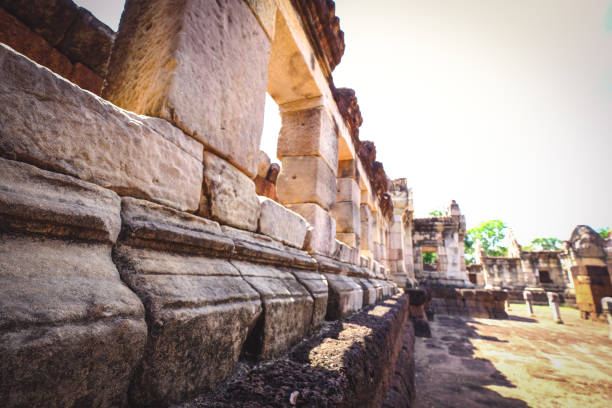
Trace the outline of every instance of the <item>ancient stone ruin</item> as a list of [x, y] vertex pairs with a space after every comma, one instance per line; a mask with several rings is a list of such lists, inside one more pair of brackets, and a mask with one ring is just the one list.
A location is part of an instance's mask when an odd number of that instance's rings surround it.
[[[0, 398], [4, 406], [87, 407], [164, 406], [204, 397], [206, 406], [235, 407], [249, 400], [250, 406], [410, 406], [414, 400], [414, 335], [430, 336], [427, 321], [436, 313], [505, 318], [506, 282], [518, 290], [544, 273], [536, 266], [521, 275], [514, 261], [515, 278], [489, 271], [491, 263], [482, 257], [477, 279], [468, 275], [463, 254], [465, 220], [454, 200], [444, 217], [413, 218], [412, 193], [404, 179], [389, 180], [372, 142], [360, 140], [361, 115], [354, 90], [334, 87], [332, 73], [344, 53], [344, 38], [331, 0], [187, 0], [179, 2], [127, 0], [117, 34], [70, 0], [1, 0], [0, 7], [0, 257]], [[606, 263], [600, 242], [581, 226], [563, 254], [520, 254], [520, 265], [561, 265], [548, 270], [557, 290], [573, 285], [583, 313], [601, 313], [601, 298], [611, 293], [593, 286]], [[278, 166], [260, 148], [266, 92], [277, 102], [283, 122], [278, 141]], [[425, 253], [435, 254], [435, 262], [423, 262]]]
[[574, 229], [569, 240], [564, 242], [564, 250], [525, 251], [512, 235], [508, 257], [495, 257], [487, 256], [477, 241], [476, 262], [468, 267], [470, 280], [478, 285], [486, 288], [506, 290], [512, 300], [521, 301], [524, 296], [523, 291], [529, 291], [535, 304], [548, 304], [550, 293], [554, 293], [567, 304], [576, 305], [584, 319], [593, 319], [604, 318], [601, 304], [603, 297], [612, 296], [612, 287], [610, 279], [612, 272], [612, 260], [609, 249], [612, 241], [603, 239], [591, 228], [585, 225], [579, 225]]

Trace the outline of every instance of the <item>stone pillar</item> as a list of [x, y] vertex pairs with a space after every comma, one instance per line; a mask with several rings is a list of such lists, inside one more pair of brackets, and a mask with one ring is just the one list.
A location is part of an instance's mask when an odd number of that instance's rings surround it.
[[[280, 202], [301, 215], [310, 223], [313, 228], [305, 245], [308, 251], [328, 256], [334, 254], [336, 231], [336, 221], [329, 213], [336, 202], [338, 195], [336, 179], [338, 164], [338, 143], [332, 120], [320, 99], [313, 101], [303, 101], [303, 103], [293, 103], [289, 106], [281, 106], [282, 127], [279, 136], [277, 154], [282, 163], [277, 182], [277, 195]], [[355, 217], [359, 225], [359, 214], [355, 211]]]
[[362, 255], [373, 259], [373, 249], [374, 245], [373, 236], [373, 228], [372, 215], [368, 204], [362, 203], [360, 206], [361, 232], [360, 247]]
[[560, 302], [558, 294], [553, 292], [547, 292], [548, 301], [552, 311], [553, 315], [553, 320], [556, 322], [554, 323], [563, 324], [563, 322], [561, 318], [559, 307], [559, 302]]
[[527, 310], [529, 316], [534, 316], [533, 305], [532, 306], [533, 301], [533, 297], [532, 293], [528, 291], [524, 291], [523, 294], [524, 299], [526, 304]]
[[360, 248], [361, 225], [360, 206], [360, 198], [361, 192], [357, 183], [353, 178], [337, 178], [337, 202], [331, 207], [331, 214], [336, 221], [336, 238], [353, 248]]
[[409, 297], [409, 311], [410, 317], [413, 323], [414, 330], [417, 337], [431, 337], [431, 331], [425, 312], [424, 306], [427, 299], [427, 293], [421, 289], [405, 289]]
[[[165, 0], [127, 0], [112, 54], [105, 86], [101, 95], [116, 105], [133, 112], [166, 119], [187, 134], [203, 143], [207, 152], [202, 201], [199, 214], [242, 229], [256, 230], [259, 207], [252, 179], [256, 176], [267, 86], [267, 74], [271, 45], [266, 33], [246, 2], [242, 0], [187, 0], [176, 2]], [[219, 183], [219, 172], [223, 172], [223, 183]]]
[[603, 298], [602, 299], [602, 310], [603, 312], [606, 316], [610, 327], [609, 338], [612, 339], [612, 297], [605, 297]]

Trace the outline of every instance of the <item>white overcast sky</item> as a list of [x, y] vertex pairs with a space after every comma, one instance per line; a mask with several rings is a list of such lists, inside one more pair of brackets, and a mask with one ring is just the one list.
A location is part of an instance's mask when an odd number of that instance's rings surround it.
[[[550, 236], [567, 239], [576, 224], [588, 224], [595, 228], [612, 226], [612, 3], [608, 0], [336, 0], [336, 12], [345, 35], [346, 50], [341, 63], [334, 72], [335, 86], [355, 88], [364, 120], [359, 137], [376, 142], [378, 160], [382, 161], [390, 178], [406, 177], [414, 192], [415, 210], [418, 216], [446, 206], [451, 199], [456, 199], [467, 219], [468, 227], [489, 219], [501, 219], [513, 228], [521, 243], [526, 244], [534, 237]], [[82, 0], [78, 2], [116, 30], [123, 0]], [[274, 156], [279, 125], [278, 109], [268, 97], [262, 149]]]

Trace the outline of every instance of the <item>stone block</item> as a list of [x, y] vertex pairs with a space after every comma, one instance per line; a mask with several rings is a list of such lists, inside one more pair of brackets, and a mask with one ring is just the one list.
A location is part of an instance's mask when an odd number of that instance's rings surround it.
[[375, 304], [377, 300], [377, 291], [373, 284], [369, 280], [365, 278], [352, 278], [362, 287], [363, 293], [363, 307]]
[[351, 202], [356, 204], [358, 209], [360, 205], [360, 190], [358, 185], [356, 181], [350, 178], [337, 178], [337, 189], [338, 193], [337, 200], [339, 202]]
[[146, 339], [146, 326], [143, 306], [138, 297], [123, 284], [111, 257], [111, 247], [118, 234], [120, 201], [118, 196], [113, 192], [68, 176], [48, 172], [23, 163], [0, 159], [0, 252], [0, 377], [0, 398], [6, 407], [27, 406], [125, 406], [130, 374], [142, 356]]
[[376, 298], [378, 302], [384, 298], [383, 293], [383, 287], [381, 281], [377, 279], [370, 278], [369, 281], [376, 290]]
[[328, 295], [328, 284], [326, 278], [321, 273], [313, 271], [305, 271], [293, 269], [291, 271], [298, 281], [308, 290], [314, 301], [314, 306], [310, 332], [312, 332], [318, 328], [322, 323], [325, 317], [327, 311]]
[[255, 324], [262, 310], [259, 294], [247, 283], [227, 260], [211, 258], [192, 254], [180, 254], [119, 244], [114, 253], [114, 258], [124, 280], [139, 296], [145, 305], [149, 331], [144, 357], [137, 369], [130, 388], [130, 400], [139, 406], [166, 405], [182, 401], [202, 391], [211, 391], [231, 374], [242, 350], [248, 334]]
[[303, 247], [304, 241], [309, 224], [303, 217], [268, 198], [263, 197], [259, 197], [261, 205], [261, 211], [258, 224], [258, 232], [278, 240], [286, 244], [300, 249]]
[[78, 8], [75, 3], [70, 0], [0, 0], [0, 5], [27, 25], [32, 30], [43, 37], [53, 46], [57, 45], [63, 37], [76, 17], [78, 12]]
[[318, 203], [324, 210], [329, 210], [336, 201], [337, 196], [336, 183], [336, 179], [332, 171], [329, 167], [320, 157], [314, 156], [294, 156], [290, 157], [285, 157], [282, 162], [282, 166], [277, 181], [277, 194], [281, 203], [285, 204], [308, 203]]
[[98, 75], [104, 79], [107, 73], [108, 64], [114, 40], [114, 33], [110, 28], [100, 21], [95, 18], [90, 12], [83, 8], [79, 8], [78, 13], [73, 23], [67, 31], [57, 48], [73, 62], [80, 62], [90, 68]]
[[305, 287], [289, 272], [280, 270], [268, 265], [261, 265], [238, 261], [230, 261], [239, 270], [242, 276], [261, 296], [263, 311], [259, 324], [247, 347], [247, 352], [260, 358], [265, 359], [280, 355], [305, 336], [311, 328], [314, 306], [313, 298]]
[[332, 257], [342, 262], [348, 263], [352, 263], [352, 256], [351, 247], [344, 243], [337, 240], [335, 242], [335, 251]]
[[330, 212], [336, 221], [336, 231], [344, 233], [354, 233], [360, 236], [361, 228], [361, 223], [359, 217], [359, 206], [352, 202], [337, 202], [332, 207]]
[[342, 242], [352, 248], [359, 248], [359, 244], [360, 242], [359, 237], [357, 234], [353, 233], [336, 233], [336, 238], [337, 240]]
[[260, 263], [264, 263], [279, 266], [286, 266], [303, 269], [312, 270], [316, 269], [316, 261], [304, 251], [284, 245], [280, 242], [273, 239], [265, 235], [254, 233], [225, 226], [222, 226], [222, 230], [225, 236], [232, 239], [234, 246], [233, 250], [229, 254], [233, 259], [237, 259], [249, 261], [256, 259]]
[[[178, 3], [165, 0], [142, 1], [127, 0], [112, 54], [104, 97], [121, 107], [134, 112], [167, 119], [245, 172], [251, 179], [257, 172], [260, 141], [263, 123], [270, 41], [246, 2], [239, 0], [225, 0], [214, 2], [203, 0], [188, 0]], [[155, 52], [151, 53], [151, 44], [155, 44]]]
[[291, 204], [286, 206], [291, 210], [303, 216], [312, 228], [308, 230], [305, 240], [304, 247], [307, 251], [324, 255], [330, 255], [334, 252], [336, 228], [335, 220], [324, 210], [316, 204], [308, 203], [302, 204]]
[[271, 165], [271, 161], [269, 157], [265, 152], [261, 151], [259, 153], [258, 167], [257, 172], [257, 176], [261, 177], [262, 179], [266, 179]]
[[72, 71], [69, 78], [72, 82], [76, 84], [80, 87], [94, 93], [95, 94], [99, 95], [102, 89], [103, 83], [103, 79], [84, 65], [79, 62], [77, 62], [73, 67]]
[[0, 131], [0, 156], [33, 164], [51, 170], [71, 175], [126, 195], [147, 199], [187, 211], [195, 211], [199, 204], [202, 187], [202, 145], [163, 120], [138, 116], [122, 110], [33, 63], [4, 45], [0, 45], [0, 116], [2, 120]]
[[18, 52], [23, 54], [40, 64], [47, 67], [54, 72], [66, 78], [70, 76], [72, 69], [72, 64], [68, 58], [59, 52], [42, 37], [31, 30], [15, 17], [7, 12], [2, 8], [0, 8], [0, 42], [1, 42], [11, 47]]
[[120, 199], [114, 192], [69, 176], [46, 171], [27, 164], [0, 158], [0, 219], [2, 223], [0, 230], [9, 231], [25, 231], [30, 233], [50, 235], [60, 237], [100, 241], [110, 243], [114, 243], [120, 231]]
[[355, 160], [340, 160], [338, 163], [338, 178], [350, 178], [355, 180], [359, 180], [359, 172]]
[[334, 320], [343, 318], [356, 311], [360, 310], [363, 305], [363, 288], [351, 278], [347, 276], [343, 275], [328, 273], [324, 273], [329, 285], [329, 290], [327, 311], [326, 320]]
[[257, 17], [257, 18], [271, 40], [275, 38], [275, 28], [276, 12], [278, 7], [276, 1], [262, 0], [246, 0], [249, 5]]
[[276, 185], [268, 180], [260, 177], [256, 176], [254, 180], [257, 195], [267, 197], [273, 200], [278, 202], [278, 198], [276, 192]]
[[321, 106], [311, 109], [282, 112], [282, 124], [278, 140], [277, 153], [278, 157], [282, 160], [286, 157], [293, 156], [320, 156], [327, 165], [332, 171], [335, 177], [338, 167], [338, 138], [330, 117], [325, 107]]
[[201, 205], [199, 211], [200, 215], [214, 219], [224, 224], [251, 231], [256, 231], [260, 212], [260, 206], [253, 180], [223, 159], [209, 152], [204, 152], [204, 196], [206, 202]]

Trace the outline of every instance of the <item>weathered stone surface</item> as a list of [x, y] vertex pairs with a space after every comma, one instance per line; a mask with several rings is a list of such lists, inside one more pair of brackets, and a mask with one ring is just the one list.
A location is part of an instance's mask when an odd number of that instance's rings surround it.
[[0, 373], [2, 377], [0, 384], [0, 395], [3, 407], [49, 407], [58, 408], [71, 406], [104, 407], [126, 407], [126, 397], [131, 373], [141, 356], [146, 338], [146, 325], [142, 319], [118, 318], [92, 322], [75, 322], [60, 326], [38, 326], [0, 333]]
[[271, 161], [269, 157], [265, 152], [261, 151], [259, 153], [257, 176], [258, 176], [264, 179], [266, 179], [271, 165]]
[[0, 230], [24, 231], [63, 237], [87, 239], [112, 243], [117, 237], [120, 227], [120, 199], [115, 193], [92, 184], [67, 176], [42, 170], [27, 164], [0, 158], [0, 224]]
[[286, 246], [275, 240], [265, 235], [253, 233], [225, 226], [223, 226], [222, 230], [225, 236], [233, 240], [234, 245], [234, 249], [231, 255], [232, 259], [240, 259], [250, 261], [257, 258], [257, 262], [280, 266], [287, 266], [310, 270], [316, 269], [316, 261], [305, 252], [298, 249]]
[[307, 234], [304, 246], [305, 249], [312, 253], [316, 253], [324, 255], [332, 255], [335, 249], [334, 246], [336, 229], [335, 220], [324, 210], [316, 204], [308, 203], [304, 204], [293, 204], [287, 205], [288, 208], [304, 217], [308, 222], [312, 228]]
[[276, 1], [260, 0], [246, 0], [264, 29], [270, 40], [273, 40], [275, 36], [275, 28], [276, 12], [278, 7]]
[[114, 259], [123, 278], [142, 300], [145, 305], [149, 329], [148, 340], [143, 360], [137, 368], [130, 392], [130, 400], [139, 405], [165, 405], [183, 400], [197, 392], [211, 390], [229, 375], [233, 369], [249, 332], [261, 312], [261, 305], [258, 293], [240, 277], [239, 273], [227, 260], [185, 255], [119, 245], [114, 252]]
[[[410, 407], [414, 393], [414, 337], [405, 297], [397, 297], [368, 310], [357, 313], [346, 320], [331, 322], [314, 336], [301, 343], [284, 358], [257, 365], [234, 381], [219, 393], [193, 405], [221, 408], [247, 407], [256, 408], [290, 406], [290, 396], [298, 389], [297, 406], [312, 407]], [[382, 399], [391, 387], [394, 392], [393, 400], [387, 399], [387, 405], [383, 405]], [[400, 381], [391, 380], [392, 376], [400, 375]]]
[[359, 205], [352, 202], [337, 202], [332, 207], [330, 212], [336, 221], [336, 231], [343, 233], [354, 233], [360, 236], [361, 228]]
[[212, 218], [224, 224], [251, 231], [256, 231], [260, 210], [260, 206], [255, 189], [255, 184], [250, 178], [226, 161], [209, 152], [204, 152], [204, 193], [207, 199], [205, 205], [200, 206], [199, 215]]
[[73, 67], [72, 71], [69, 78], [72, 82], [76, 84], [80, 87], [94, 93], [95, 94], [99, 95], [102, 89], [103, 83], [103, 79], [94, 72], [84, 65], [79, 62], [77, 62]]
[[320, 326], [324, 319], [327, 311], [328, 295], [328, 284], [326, 278], [321, 274], [317, 272], [296, 270], [292, 269], [291, 271], [298, 281], [308, 290], [314, 301], [313, 313], [310, 330], [311, 332]]
[[336, 236], [337, 240], [342, 242], [352, 248], [359, 248], [360, 244], [360, 240], [356, 233], [336, 233]]
[[319, 0], [313, 1], [303, 0], [299, 0], [294, 3], [298, 9], [303, 20], [304, 24], [313, 40], [311, 40], [320, 45], [317, 49], [318, 59], [327, 72], [329, 77], [334, 68], [339, 64], [345, 49], [344, 38], [344, 34], [340, 28], [339, 23], [339, 18], [335, 16], [335, 4], [326, 0]]
[[264, 110], [270, 42], [248, 5], [243, 0], [226, 0], [215, 2], [203, 0], [189, 0], [178, 3], [165, 0], [146, 1], [130, 0], [126, 3], [113, 51], [104, 96], [117, 105], [134, 112], [167, 119], [230, 161], [251, 177], [256, 176]]
[[363, 121], [360, 110], [354, 90], [349, 88], [337, 88], [333, 90], [333, 95], [339, 110], [345, 122], [351, 136], [354, 145], [358, 147], [360, 143], [359, 136], [359, 127], [362, 125]]
[[337, 189], [338, 193], [337, 200], [339, 202], [351, 202], [356, 204], [359, 209], [361, 191], [358, 184], [354, 179], [350, 178], [337, 178]]
[[1, 0], [0, 5], [27, 25], [31, 29], [43, 37], [53, 46], [57, 45], [64, 36], [66, 32], [76, 17], [78, 12], [78, 7], [70, 0]]
[[0, 8], [0, 42], [9, 46], [40, 64], [45, 66], [62, 76], [68, 78], [72, 70], [72, 64], [69, 59], [54, 48], [42, 37], [32, 31], [16, 18], [7, 12], [2, 8]]
[[337, 196], [336, 181], [334, 174], [327, 164], [318, 156], [296, 156], [294, 157], [285, 157], [283, 160], [281, 170], [277, 180], [277, 194], [281, 203], [285, 204], [308, 203], [318, 203], [323, 209], [328, 210], [336, 201]]
[[113, 190], [122, 195], [131, 195], [190, 211], [197, 209], [201, 193], [202, 177], [202, 146], [163, 120], [143, 117], [126, 112], [62, 79], [5, 46], [0, 44], [0, 156], [23, 161], [51, 170], [75, 176]]
[[0, 396], [5, 406], [48, 406], [52, 407], [73, 406], [85, 402], [90, 406], [124, 406], [132, 369], [141, 358], [146, 336], [146, 330], [142, 305], [138, 299], [121, 281], [110, 256], [110, 245], [82, 243], [5, 234], [0, 234], [0, 350], [2, 357], [0, 364]]
[[218, 223], [154, 203], [125, 196], [122, 200], [121, 216], [122, 220], [122, 241], [132, 246], [198, 254], [230, 254], [234, 248], [233, 241], [224, 235]]
[[279, 201], [276, 193], [276, 185], [266, 179], [256, 176], [254, 180], [257, 195], [267, 197], [275, 201]]
[[355, 180], [359, 180], [359, 173], [357, 167], [356, 160], [340, 160], [338, 163], [338, 175], [337, 173], [338, 178], [351, 178]]
[[114, 33], [110, 28], [100, 21], [95, 18], [90, 12], [83, 8], [79, 8], [78, 13], [73, 23], [65, 34], [62, 40], [58, 45], [58, 49], [69, 58], [72, 62], [80, 62], [92, 69], [97, 74], [102, 77], [106, 76], [109, 59], [114, 39]]
[[282, 113], [282, 126], [280, 132], [278, 141], [277, 154], [281, 160], [289, 156], [320, 156], [333, 172], [337, 175], [338, 161], [338, 139], [329, 115], [326, 111], [326, 107], [321, 106], [316, 108], [296, 111], [287, 111]]
[[238, 261], [230, 261], [239, 270], [243, 278], [259, 292], [262, 301], [263, 313], [259, 324], [247, 345], [247, 352], [264, 359], [279, 355], [285, 351], [308, 333], [312, 323], [314, 303], [312, 296], [296, 279], [290, 272], [280, 270], [268, 265], [260, 265]]
[[329, 285], [329, 293], [326, 320], [334, 320], [342, 318], [360, 309], [363, 305], [363, 288], [351, 278], [347, 276], [329, 273], [324, 273]]
[[353, 278], [361, 287], [363, 291], [363, 302], [362, 307], [364, 307], [375, 304], [377, 300], [377, 293], [376, 289], [368, 279], [364, 278]]
[[303, 246], [307, 229], [309, 225], [305, 219], [300, 215], [265, 197], [259, 197], [261, 205], [261, 212], [258, 224], [258, 232], [262, 234], [267, 235], [288, 245], [301, 249]]

